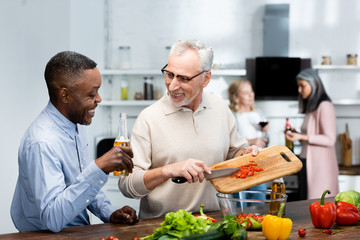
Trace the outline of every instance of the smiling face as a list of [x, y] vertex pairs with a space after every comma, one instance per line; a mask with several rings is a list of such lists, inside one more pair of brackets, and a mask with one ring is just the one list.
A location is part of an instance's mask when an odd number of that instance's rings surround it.
[[173, 54], [169, 56], [168, 66], [167, 66], [166, 70], [177, 76], [172, 79], [165, 78], [165, 82], [168, 92], [168, 96], [174, 106], [180, 107], [182, 106], [186, 107], [195, 111], [200, 104], [203, 90], [204, 87], [206, 87], [210, 80], [211, 76], [211, 72], [207, 72], [198, 76], [194, 78], [189, 81], [180, 81], [177, 75], [181, 75], [182, 77], [191, 78], [206, 69], [200, 69], [200, 58], [198, 54], [193, 50], [189, 49], [180, 55]]
[[302, 99], [308, 99], [310, 96], [312, 92], [312, 88], [309, 82], [305, 80], [301, 79], [298, 79], [297, 82], [298, 87], [298, 91]]
[[68, 98], [68, 102], [66, 106], [65, 116], [72, 122], [76, 124], [77, 123], [84, 125], [90, 125], [95, 114], [95, 110], [99, 102], [101, 102], [101, 98], [98, 92], [101, 85], [101, 77], [99, 72], [97, 68], [92, 69], [84, 70], [84, 74], [80, 76], [77, 80], [76, 84], [68, 90], [69, 94]]

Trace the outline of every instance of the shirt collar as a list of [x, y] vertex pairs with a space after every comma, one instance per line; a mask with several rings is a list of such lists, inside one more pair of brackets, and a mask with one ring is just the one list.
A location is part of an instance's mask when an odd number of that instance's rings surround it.
[[57, 108], [49, 101], [49, 102], [46, 108], [46, 111], [49, 115], [52, 120], [65, 132], [73, 139], [75, 139], [75, 137], [78, 133], [78, 129], [77, 124], [75, 124], [72, 122], [59, 112]]
[[[181, 111], [191, 111], [190, 109], [183, 107], [177, 107], [173, 105], [170, 101], [167, 96], [163, 96], [160, 100], [163, 104], [163, 108], [164, 112], [165, 115], [169, 115], [176, 112]], [[202, 98], [198, 108], [194, 111], [197, 112], [204, 110], [208, 108], [212, 108], [211, 104], [209, 100], [208, 94], [204, 93], [202, 94]]]

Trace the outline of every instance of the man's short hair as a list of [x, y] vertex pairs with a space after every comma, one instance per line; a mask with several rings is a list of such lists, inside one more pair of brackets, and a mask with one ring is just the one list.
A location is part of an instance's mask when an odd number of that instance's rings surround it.
[[58, 53], [50, 59], [46, 66], [44, 75], [48, 90], [50, 99], [52, 102], [57, 99], [57, 91], [62, 88], [72, 88], [76, 85], [76, 81], [84, 72], [86, 70], [95, 68], [97, 64], [89, 58], [79, 53], [70, 51], [64, 51]]

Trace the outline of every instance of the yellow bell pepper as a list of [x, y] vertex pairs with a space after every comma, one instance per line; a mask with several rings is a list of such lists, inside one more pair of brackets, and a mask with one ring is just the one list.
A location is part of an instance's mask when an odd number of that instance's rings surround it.
[[289, 236], [292, 228], [292, 223], [291, 219], [287, 218], [281, 218], [285, 204], [283, 202], [280, 206], [280, 209], [277, 216], [270, 215], [266, 215], [262, 223], [262, 232], [266, 239], [273, 240], [279, 240], [288, 239]]

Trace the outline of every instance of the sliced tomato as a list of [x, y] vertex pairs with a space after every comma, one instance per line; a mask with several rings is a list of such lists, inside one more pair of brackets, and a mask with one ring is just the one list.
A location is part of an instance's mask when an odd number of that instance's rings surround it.
[[249, 164], [247, 164], [240, 166], [240, 170], [233, 175], [237, 178], [241, 178], [243, 179], [247, 177], [248, 176], [254, 176], [256, 172], [263, 171], [264, 169], [265, 168], [260, 168], [255, 166], [259, 165], [252, 160], [251, 160]]

